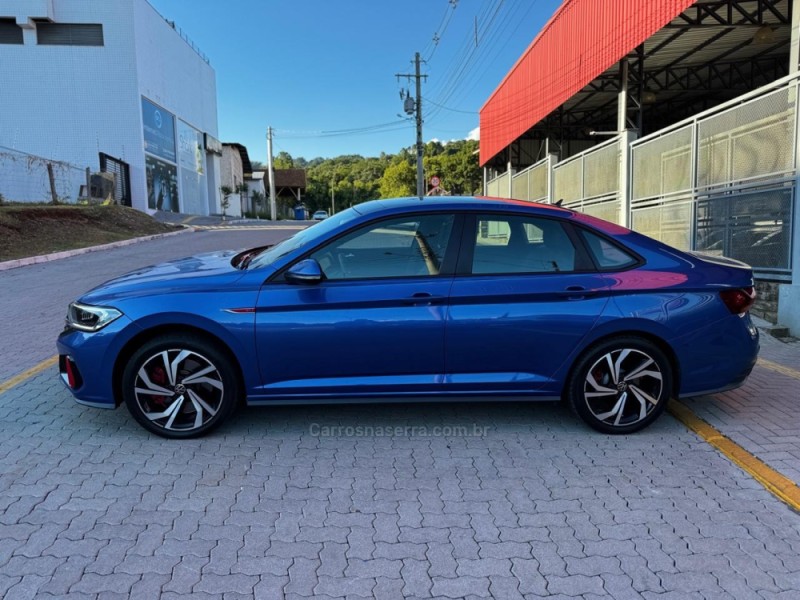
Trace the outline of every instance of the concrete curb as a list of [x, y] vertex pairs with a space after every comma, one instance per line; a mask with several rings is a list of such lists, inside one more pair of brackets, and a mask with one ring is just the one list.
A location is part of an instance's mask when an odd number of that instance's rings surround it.
[[193, 227], [188, 227], [179, 231], [133, 238], [105, 244], [58, 252], [2, 262], [0, 262], [0, 271], [3, 271], [26, 266], [54, 261], [93, 252], [117, 248], [157, 239], [168, 237], [195, 231]]

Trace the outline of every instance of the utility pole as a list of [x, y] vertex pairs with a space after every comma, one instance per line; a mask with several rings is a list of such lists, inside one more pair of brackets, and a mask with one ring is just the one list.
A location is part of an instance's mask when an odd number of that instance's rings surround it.
[[276, 210], [276, 198], [275, 179], [272, 144], [272, 128], [268, 127], [267, 137], [268, 145], [268, 173], [270, 202], [270, 218], [273, 222], [277, 219]]
[[415, 74], [396, 74], [396, 78], [404, 77], [408, 80], [415, 78], [416, 90], [415, 106], [411, 108], [408, 102], [409, 98], [407, 94], [406, 99], [405, 113], [410, 114], [415, 114], [416, 118], [416, 144], [417, 188], [417, 194], [421, 199], [425, 194], [425, 186], [423, 170], [423, 155], [424, 149], [422, 129], [423, 120], [422, 117], [422, 106], [421, 85], [422, 79], [427, 79], [427, 75], [421, 75], [420, 70], [421, 60], [419, 51], [415, 55]]
[[331, 189], [331, 216], [336, 213], [335, 212], [335, 190], [332, 182]]

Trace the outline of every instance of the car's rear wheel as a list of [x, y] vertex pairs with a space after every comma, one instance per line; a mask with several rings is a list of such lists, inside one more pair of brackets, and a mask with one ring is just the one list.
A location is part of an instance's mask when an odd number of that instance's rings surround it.
[[664, 410], [671, 396], [673, 376], [670, 361], [660, 348], [648, 340], [637, 337], [621, 337], [607, 340], [590, 348], [577, 362], [567, 386], [567, 401], [574, 412], [591, 427], [604, 433], [619, 434], [633, 433], [650, 425]]
[[128, 409], [134, 418], [147, 430], [166, 438], [183, 439], [204, 435], [217, 427], [233, 412], [238, 400], [239, 388], [236, 372], [230, 359], [203, 338], [185, 334], [160, 336], [146, 343], [134, 353], [126, 365], [122, 377], [122, 395]]

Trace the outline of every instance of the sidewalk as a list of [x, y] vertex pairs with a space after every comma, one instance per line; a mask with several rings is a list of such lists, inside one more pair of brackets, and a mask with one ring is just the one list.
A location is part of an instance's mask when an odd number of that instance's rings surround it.
[[163, 223], [196, 227], [221, 226], [235, 226], [282, 227], [291, 226], [296, 227], [309, 226], [315, 222], [308, 220], [304, 221], [286, 220], [273, 221], [261, 219], [253, 219], [229, 216], [223, 219], [221, 215], [195, 215], [162, 211], [157, 211], [151, 216], [156, 220]]
[[743, 387], [731, 391], [682, 401], [696, 414], [771, 467], [800, 485], [800, 387], [800, 340], [781, 341], [764, 332], [765, 321], [754, 319], [761, 330], [761, 347], [758, 364]]

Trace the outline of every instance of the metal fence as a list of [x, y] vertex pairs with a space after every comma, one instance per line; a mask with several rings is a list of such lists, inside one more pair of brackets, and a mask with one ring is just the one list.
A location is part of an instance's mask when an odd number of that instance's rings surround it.
[[619, 223], [621, 206], [619, 169], [622, 141], [619, 136], [607, 141], [553, 166], [553, 201], [563, 200], [563, 206], [604, 219]]
[[81, 186], [87, 186], [86, 167], [49, 159], [5, 147], [0, 146], [0, 194], [5, 202], [47, 202], [76, 203], [81, 195]]
[[[792, 224], [797, 205], [796, 195], [798, 122], [800, 114], [796, 107], [800, 96], [800, 76], [789, 76], [629, 144], [624, 134], [556, 164], [554, 159], [536, 164], [513, 176], [510, 192], [513, 197], [554, 202], [562, 200], [564, 206], [618, 223], [628, 222], [632, 228], [675, 247], [735, 258], [752, 265], [759, 276], [782, 281], [791, 279]], [[488, 183], [490, 195], [509, 197], [508, 173], [502, 174]], [[629, 177], [621, 176], [622, 158], [628, 158]], [[551, 193], [541, 198], [542, 181], [547, 181]], [[629, 188], [623, 193], [622, 182]]]
[[507, 172], [494, 178], [487, 183], [487, 195], [492, 197], [509, 198], [509, 173]]
[[511, 186], [511, 197], [516, 199], [537, 202], [550, 203], [552, 177], [552, 170], [555, 163], [555, 155], [548, 155], [548, 156], [513, 176]]
[[791, 266], [791, 228], [795, 199], [798, 81], [792, 79], [781, 81], [637, 141], [631, 145], [631, 225], [635, 229], [677, 247], [740, 259], [752, 265], [760, 274], [788, 280]]
[[132, 201], [130, 175], [130, 167], [128, 163], [118, 158], [113, 157], [104, 153], [99, 153], [100, 171], [104, 173], [109, 173], [114, 176], [113, 197], [115, 202], [128, 207], [132, 206]]

